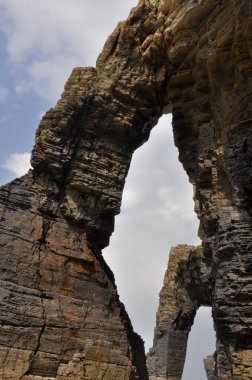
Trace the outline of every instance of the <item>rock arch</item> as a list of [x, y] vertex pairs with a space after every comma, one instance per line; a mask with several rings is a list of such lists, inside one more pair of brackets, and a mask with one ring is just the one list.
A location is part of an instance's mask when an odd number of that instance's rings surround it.
[[0, 376], [4, 379], [38, 380], [47, 377], [58, 379], [148, 379], [141, 339], [134, 333], [127, 315], [117, 296], [112, 274], [101, 256], [101, 249], [108, 244], [110, 235], [113, 230], [114, 216], [120, 209], [121, 195], [133, 151], [148, 139], [149, 133], [161, 114], [172, 108], [175, 141], [180, 153], [180, 159], [195, 189], [195, 207], [201, 221], [200, 232], [203, 243], [202, 262], [207, 269], [208, 289], [217, 334], [216, 375], [218, 379], [251, 379], [251, 265], [250, 250], [252, 242], [251, 227], [252, 172], [251, 167], [251, 68], [252, 6], [247, 0], [217, 1], [166, 0], [159, 2], [140, 0], [126, 21], [119, 24], [107, 41], [95, 68], [78, 68], [74, 70], [57, 105], [44, 116], [37, 132], [32, 157], [33, 170], [23, 177], [1, 188], [0, 194], [1, 212], [1, 272], [2, 290], [1, 307]]
[[180, 380], [182, 377], [186, 354], [188, 335], [193, 324], [196, 312], [200, 306], [211, 306], [211, 289], [210, 272], [202, 260], [202, 246], [197, 247], [184, 245], [180, 245], [171, 249], [169, 256], [168, 266], [164, 278], [163, 286], [160, 295], [159, 308], [158, 308], [154, 338], [153, 345], [149, 352], [147, 360], [148, 372], [151, 380], [159, 379]]

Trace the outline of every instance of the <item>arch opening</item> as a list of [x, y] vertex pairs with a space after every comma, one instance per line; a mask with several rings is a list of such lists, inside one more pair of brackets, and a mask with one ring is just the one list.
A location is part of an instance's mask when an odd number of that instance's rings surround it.
[[150, 140], [138, 149], [134, 155], [126, 182], [120, 215], [116, 217], [115, 226], [115, 231], [111, 238], [109, 247], [104, 250], [105, 259], [115, 275], [116, 282], [121, 300], [125, 305], [135, 330], [144, 338], [146, 353], [152, 344], [159, 294], [162, 284], [170, 247], [182, 243], [187, 244], [198, 245], [200, 242], [197, 236], [198, 222], [194, 209], [193, 199], [193, 189], [181, 164], [178, 159], [178, 152], [174, 144], [171, 123], [171, 115], [164, 115], [151, 133]]
[[208, 356], [213, 354], [215, 350], [215, 332], [213, 326], [213, 322], [211, 312], [211, 307], [205, 307], [201, 306], [198, 310], [195, 317], [193, 326], [189, 335], [187, 347], [186, 357], [182, 380], [200, 380], [207, 379], [206, 371], [204, 367], [204, 363], [203, 360]]

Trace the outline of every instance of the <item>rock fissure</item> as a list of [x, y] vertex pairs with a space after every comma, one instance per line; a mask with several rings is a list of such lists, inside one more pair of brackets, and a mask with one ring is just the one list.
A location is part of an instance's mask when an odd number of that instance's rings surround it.
[[[35, 372], [34, 369], [34, 363], [36, 360], [36, 356], [41, 346], [41, 340], [46, 328], [46, 312], [44, 304], [44, 299], [42, 290], [40, 290], [40, 286], [41, 281], [43, 276], [41, 270], [41, 257], [40, 250], [45, 246], [46, 242], [46, 236], [49, 230], [49, 224], [44, 221], [43, 221], [41, 238], [39, 239], [38, 254], [38, 271], [37, 271], [39, 278], [38, 286], [38, 290], [40, 291], [41, 311], [41, 322], [43, 323], [40, 330], [38, 334], [38, 338], [36, 346], [30, 357], [29, 361], [30, 361], [28, 370], [27, 371], [24, 375], [40, 375], [40, 372], [36, 374], [36, 363], [35, 366]], [[51, 372], [50, 369], [49, 372]]]
[[37, 345], [32, 355], [31, 355], [29, 367], [27, 371], [24, 375], [38, 375], [41, 373], [36, 373], [36, 370], [34, 373], [33, 367], [37, 352], [38, 352], [40, 347], [40, 343], [42, 336], [44, 333], [46, 327], [45, 323], [42, 327], [40, 332], [39, 333]]

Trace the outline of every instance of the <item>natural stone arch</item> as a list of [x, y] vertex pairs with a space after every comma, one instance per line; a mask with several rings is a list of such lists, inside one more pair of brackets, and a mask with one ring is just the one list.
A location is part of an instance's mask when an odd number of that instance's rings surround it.
[[[168, 0], [157, 3], [141, 0], [126, 22], [119, 25], [108, 40], [95, 68], [83, 68], [75, 69], [57, 106], [45, 115], [37, 132], [32, 158], [33, 171], [21, 179], [1, 188], [1, 229], [3, 236], [1, 265], [3, 286], [0, 354], [2, 378], [37, 379], [41, 376], [59, 379], [91, 379], [98, 377], [107, 380], [147, 379], [142, 343], [138, 336], [134, 334], [128, 318], [116, 294], [112, 275], [101, 255], [101, 248], [107, 244], [113, 228], [114, 215], [119, 212], [122, 191], [133, 151], [148, 138], [150, 130], [168, 105], [172, 105], [175, 142], [179, 149], [181, 160], [195, 188], [196, 210], [201, 220], [200, 236], [204, 240], [202, 261], [206, 267], [211, 288], [211, 302], [217, 335], [216, 372], [218, 379], [251, 379], [251, 294], [250, 290], [251, 268], [249, 251], [251, 244], [251, 134], [249, 128], [252, 118], [248, 101], [251, 97], [251, 27], [252, 7], [248, 1], [214, 1]], [[16, 311], [24, 305], [21, 315]], [[19, 330], [19, 340], [14, 339]]]
[[[1, 188], [1, 229], [3, 245], [1, 263], [3, 291], [1, 321], [3, 325], [0, 342], [0, 377], [10, 379], [37, 380], [41, 378], [70, 379], [148, 379], [142, 340], [133, 330], [129, 319], [117, 295], [113, 275], [101, 256], [101, 249], [108, 244], [109, 237], [113, 229], [114, 215], [119, 212], [123, 185], [134, 149], [147, 140], [151, 128], [161, 115], [163, 102], [161, 94], [165, 73], [162, 62], [157, 67], [143, 58], [139, 46], [154, 29], [155, 25], [151, 20], [155, 20], [156, 10], [147, 3], [141, 2], [124, 25], [119, 25], [107, 42], [95, 68], [78, 68], [74, 70], [67, 83], [61, 99], [56, 106], [45, 115], [36, 134], [36, 142], [32, 156], [33, 170], [23, 177]], [[14, 339], [18, 331], [19, 339]], [[12, 308], [14, 298], [16, 307]], [[138, 59], [141, 65], [135, 65]], [[145, 101], [141, 99], [144, 93]]]
[[180, 245], [172, 248], [170, 252], [168, 266], [164, 278], [163, 286], [160, 295], [159, 307], [157, 313], [156, 324], [153, 345], [149, 352], [147, 360], [148, 372], [151, 380], [159, 379], [181, 380], [185, 361], [188, 336], [193, 324], [197, 309], [201, 306], [210, 306], [211, 302], [211, 282], [209, 277], [210, 273], [202, 260], [202, 247], [197, 247], [184, 245]]

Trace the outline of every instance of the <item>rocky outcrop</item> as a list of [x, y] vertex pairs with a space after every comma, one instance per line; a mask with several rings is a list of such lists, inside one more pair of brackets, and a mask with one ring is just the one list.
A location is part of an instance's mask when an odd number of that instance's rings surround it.
[[182, 376], [185, 360], [188, 336], [197, 310], [201, 305], [209, 305], [210, 301], [211, 287], [209, 281], [209, 272], [202, 262], [202, 251], [201, 247], [197, 247], [181, 245], [171, 249], [167, 270], [164, 279], [163, 287], [160, 293], [160, 299], [157, 317], [153, 347], [149, 352], [147, 362], [150, 380], [180, 380]]
[[203, 360], [207, 376], [207, 380], [216, 380], [216, 378], [215, 373], [216, 375], [215, 368], [215, 361], [213, 356], [209, 355]]
[[85, 228], [69, 222], [63, 217], [59, 206], [57, 185], [47, 177], [35, 177], [31, 171], [28, 175], [2, 188], [0, 193], [1, 207], [1, 266], [0, 331], [0, 379], [9, 379], [38, 380], [47, 378], [68, 379], [128, 379], [147, 378], [143, 345], [141, 338], [134, 333], [127, 315], [118, 298], [112, 274], [97, 250], [89, 242]]
[[163, 67], [150, 66], [145, 62], [139, 49], [139, 41], [144, 41], [155, 27], [151, 21], [156, 16], [153, 7], [141, 3], [122, 28], [118, 27], [108, 40], [95, 68], [78, 68], [74, 70], [57, 105], [44, 116], [36, 134], [36, 142], [32, 155], [33, 170], [23, 177], [1, 188], [0, 193], [1, 268], [0, 329], [0, 379], [38, 380], [44, 378], [64, 380], [68, 379], [105, 380], [148, 379], [143, 343], [140, 337], [134, 333], [129, 319], [118, 297], [113, 275], [101, 255], [101, 249], [107, 245], [114, 226], [114, 215], [119, 213], [123, 187], [133, 151], [148, 138], [151, 128], [157, 121], [162, 111], [161, 91], [165, 72]]
[[[0, 373], [2, 379], [38, 380], [42, 378], [62, 379], [147, 379], [143, 346], [140, 339], [133, 331], [127, 315], [117, 296], [113, 276], [102, 257], [101, 249], [107, 245], [114, 226], [114, 216], [119, 212], [123, 187], [134, 150], [148, 139], [150, 131], [162, 113], [172, 111], [175, 142], [179, 150], [180, 159], [195, 189], [195, 208], [200, 220], [199, 234], [202, 239], [201, 274], [197, 281], [207, 282], [207, 298], [212, 307], [217, 337], [216, 376], [219, 380], [252, 379], [252, 338], [251, 245], [252, 185], [251, 82], [252, 5], [248, 0], [168, 0], [158, 1], [140, 0], [126, 21], [119, 24], [106, 43], [95, 68], [78, 68], [74, 70], [56, 107], [45, 115], [37, 132], [32, 158], [33, 169], [24, 177], [0, 188], [0, 206], [1, 256]], [[167, 322], [164, 332], [169, 332], [170, 326]], [[171, 298], [172, 289], [166, 293]]]
[[195, 189], [195, 208], [200, 220], [200, 236], [203, 242], [203, 261], [211, 267], [211, 281], [212, 285], [211, 302], [217, 338], [217, 348], [216, 359], [218, 379], [250, 379], [252, 375], [252, 361], [251, 338], [252, 317], [251, 310], [251, 280], [250, 249], [252, 240], [251, 225], [251, 180], [252, 176], [251, 163], [252, 152], [250, 124], [252, 119], [251, 108], [251, 54], [252, 6], [246, 1], [204, 1], [202, 2], [183, 2], [184, 6], [176, 15], [167, 32], [173, 47], [170, 57], [177, 68], [169, 81], [167, 92], [173, 105], [173, 125], [175, 140], [180, 152], [180, 158]]

